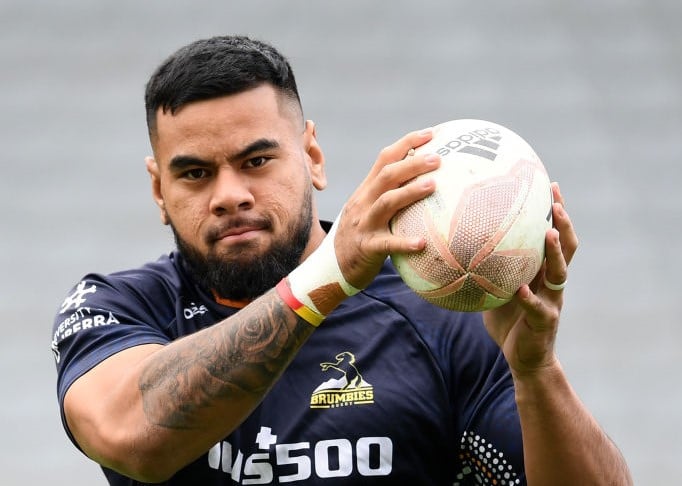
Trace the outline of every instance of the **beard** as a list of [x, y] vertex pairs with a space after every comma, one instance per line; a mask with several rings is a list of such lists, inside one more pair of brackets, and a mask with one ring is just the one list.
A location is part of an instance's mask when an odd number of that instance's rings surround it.
[[211, 250], [205, 255], [181, 237], [171, 222], [170, 223], [178, 250], [186, 262], [189, 272], [199, 285], [223, 298], [234, 300], [253, 300], [272, 288], [285, 276], [298, 266], [302, 255], [308, 243], [312, 226], [312, 192], [309, 188], [305, 193], [299, 219], [291, 222], [284, 237], [274, 239], [271, 247], [264, 254], [256, 254], [250, 257], [232, 258], [224, 257]]

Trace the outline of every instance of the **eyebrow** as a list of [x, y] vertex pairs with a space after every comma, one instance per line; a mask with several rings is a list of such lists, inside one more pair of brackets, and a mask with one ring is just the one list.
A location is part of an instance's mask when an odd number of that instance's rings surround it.
[[275, 140], [262, 138], [257, 140], [256, 140], [248, 145], [238, 153], [234, 154], [233, 158], [241, 159], [247, 157], [252, 154], [257, 152], [279, 148], [280, 144]]
[[211, 165], [210, 162], [197, 157], [186, 155], [179, 155], [172, 158], [169, 164], [169, 168], [171, 172], [180, 172], [189, 167], [207, 167]]
[[[266, 150], [278, 149], [280, 145], [276, 140], [261, 138], [251, 143], [238, 152], [229, 157], [235, 159], [243, 159], [248, 157], [253, 154]], [[189, 167], [206, 167], [212, 165], [211, 162], [192, 155], [177, 155], [170, 160], [169, 167], [172, 172], [179, 172]]]

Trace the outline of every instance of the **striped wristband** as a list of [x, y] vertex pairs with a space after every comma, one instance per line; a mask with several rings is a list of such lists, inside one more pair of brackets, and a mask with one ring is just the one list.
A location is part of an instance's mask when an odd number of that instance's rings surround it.
[[338, 223], [338, 217], [329, 232], [318, 247], [296, 268], [281, 282], [277, 286], [277, 291], [286, 304], [296, 313], [305, 320], [315, 326], [319, 326], [323, 319], [342, 301], [348, 297], [361, 291], [346, 281], [342, 273], [337, 260], [334, 242]]
[[325, 317], [307, 306], [298, 300], [291, 291], [287, 277], [285, 277], [275, 287], [277, 292], [285, 304], [293, 310], [300, 317], [315, 327], [317, 327], [321, 324]]

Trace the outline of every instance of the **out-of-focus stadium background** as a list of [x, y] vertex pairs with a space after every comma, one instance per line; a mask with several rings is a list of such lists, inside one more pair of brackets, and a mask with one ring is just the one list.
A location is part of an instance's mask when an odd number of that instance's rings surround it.
[[330, 187], [318, 196], [323, 217], [332, 218], [369, 168], [379, 150], [407, 131], [454, 118], [483, 118], [509, 126], [527, 139], [541, 156], [553, 179], [559, 180], [582, 243], [571, 270], [558, 346], [565, 368], [579, 394], [623, 451], [639, 485], [677, 484], [682, 473], [682, 390], [680, 374], [682, 326], [677, 303], [681, 297], [682, 147], [682, 2], [675, 0], [641, 0], [559, 1], [529, 0], [476, 2], [395, 0], [390, 2], [212, 1], [173, 2], [120, 0], [116, 2], [4, 0], [0, 5], [0, 150], [3, 155], [0, 183], [2, 255], [0, 259], [0, 368], [2, 375], [0, 466], [4, 485], [104, 485], [100, 471], [70, 444], [60, 425], [55, 395], [55, 374], [50, 348], [52, 316], [70, 287], [87, 271], [106, 272], [141, 264], [171, 249], [171, 237], [159, 223], [142, 158], [149, 153], [142, 100], [144, 85], [153, 68], [173, 50], [196, 38], [225, 33], [249, 34], [275, 44], [288, 55], [296, 71], [307, 117], [317, 121], [321, 143], [326, 152]]

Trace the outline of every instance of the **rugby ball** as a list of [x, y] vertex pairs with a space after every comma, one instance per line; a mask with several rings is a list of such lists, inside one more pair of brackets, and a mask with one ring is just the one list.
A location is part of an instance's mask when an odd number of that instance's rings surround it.
[[441, 165], [437, 170], [419, 177], [433, 177], [437, 187], [433, 194], [400, 210], [390, 221], [391, 233], [402, 236], [423, 236], [427, 247], [418, 254], [391, 254], [392, 262], [405, 283], [421, 297], [438, 306], [452, 310], [470, 312], [495, 308], [509, 301], [520, 287], [531, 282], [540, 269], [544, 258], [545, 234], [552, 225], [552, 193], [549, 178], [543, 163], [528, 143], [513, 131], [503, 126], [484, 120], [460, 119], [443, 123], [434, 127], [434, 136], [428, 143], [415, 149], [415, 154], [434, 153], [441, 155]]

